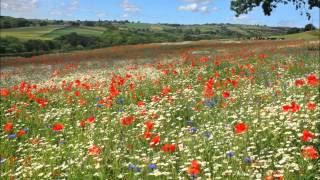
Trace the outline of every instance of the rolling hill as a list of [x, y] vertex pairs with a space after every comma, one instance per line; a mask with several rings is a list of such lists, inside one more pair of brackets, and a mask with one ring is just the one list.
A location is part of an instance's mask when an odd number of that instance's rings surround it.
[[320, 39], [320, 30], [314, 30], [312, 31], [302, 32], [300, 33], [290, 34], [278, 36], [274, 36], [272, 37], [278, 38], [291, 39], [289, 40], [296, 39], [311, 40], [316, 39]]

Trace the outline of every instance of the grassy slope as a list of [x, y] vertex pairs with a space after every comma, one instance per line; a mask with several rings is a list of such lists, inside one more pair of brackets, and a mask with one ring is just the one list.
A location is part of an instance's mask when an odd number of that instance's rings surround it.
[[320, 30], [313, 30], [315, 31], [311, 31], [299, 33], [291, 34], [279, 36], [273, 36], [278, 38], [293, 39], [302, 39], [309, 40], [316, 39], [320, 39]]
[[46, 37], [44, 37], [44, 35], [58, 29], [66, 27], [62, 25], [55, 25], [53, 26], [34, 27], [12, 28], [8, 29], [1, 29], [0, 37], [4, 37], [9, 36], [15, 37], [21, 39], [49, 39]]
[[95, 27], [83, 26], [77, 27], [57, 26], [46, 26], [42, 27], [30, 27], [22, 28], [2, 29], [1, 32], [1, 37], [10, 36], [16, 37], [22, 39], [42, 39], [44, 40], [53, 39], [62, 35], [65, 35], [70, 33], [75, 32], [82, 35], [94, 36], [102, 34], [105, 29], [106, 28], [100, 27]]

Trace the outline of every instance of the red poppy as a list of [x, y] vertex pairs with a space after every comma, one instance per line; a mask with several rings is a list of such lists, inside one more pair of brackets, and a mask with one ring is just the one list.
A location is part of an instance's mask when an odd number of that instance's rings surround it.
[[171, 88], [166, 86], [164, 87], [163, 88], [161, 94], [162, 96], [166, 96], [171, 90]]
[[75, 91], [74, 94], [76, 97], [80, 96], [80, 91]]
[[25, 135], [26, 133], [26, 131], [24, 130], [19, 130], [17, 134], [17, 136], [20, 136], [18, 137]]
[[4, 88], [2, 88], [1, 90], [0, 88], [0, 92], [1, 96], [5, 97], [9, 95], [10, 93], [8, 89]]
[[306, 158], [315, 159], [317, 159], [319, 156], [317, 150], [312, 146], [307, 146], [303, 148], [302, 151], [302, 156]]
[[237, 123], [234, 127], [235, 133], [237, 134], [241, 134], [247, 132], [248, 128], [248, 126], [244, 123]]
[[146, 139], [150, 138], [152, 134], [148, 131], [147, 131], [145, 132], [144, 133], [144, 138]]
[[160, 136], [155, 136], [151, 141], [150, 145], [155, 145], [159, 144], [160, 140]]
[[64, 125], [61, 123], [57, 123], [53, 125], [52, 130], [55, 131], [62, 131], [60, 130], [64, 129]]
[[145, 123], [147, 131], [151, 131], [153, 129], [153, 125], [154, 126], [152, 121], [148, 121]]
[[97, 155], [101, 153], [102, 149], [98, 147], [95, 145], [93, 145], [90, 149], [89, 147], [88, 153], [89, 151], [89, 155]]
[[306, 142], [311, 140], [316, 137], [315, 134], [314, 134], [307, 130], [304, 130], [303, 133], [302, 138], [301, 136], [302, 141]]
[[224, 98], [226, 98], [230, 97], [230, 93], [229, 92], [225, 92], [225, 90], [222, 94]]
[[296, 111], [300, 110], [300, 106], [293, 101], [291, 104], [291, 111], [294, 112], [298, 112]]
[[302, 79], [297, 79], [295, 82], [295, 86], [303, 86], [305, 83], [306, 82]]
[[284, 175], [281, 173], [277, 171], [274, 172], [270, 175], [265, 178], [264, 180], [284, 180]]
[[9, 132], [12, 131], [13, 127], [13, 123], [9, 122], [4, 125], [4, 130], [5, 132]]
[[282, 106], [283, 111], [286, 112], [290, 110], [291, 108], [291, 106], [289, 105], [286, 105]]
[[204, 89], [204, 96], [207, 98], [211, 98], [214, 94], [213, 87], [214, 79], [212, 76], [206, 83]]
[[307, 77], [307, 81], [308, 85], [314, 86], [312, 85], [317, 85], [318, 81], [317, 77], [314, 75], [312, 74]]
[[158, 102], [159, 101], [159, 97], [157, 96], [153, 96], [152, 99], [153, 102]]
[[138, 107], [146, 106], [144, 105], [146, 104], [142, 101], [138, 101], [137, 103]]
[[91, 117], [87, 118], [86, 122], [91, 123], [93, 123], [95, 121], [95, 117], [93, 116], [89, 116]]
[[121, 120], [121, 124], [125, 126], [125, 125], [129, 125], [133, 123], [135, 119], [135, 117], [133, 116], [129, 116], [127, 117], [123, 117]]
[[162, 147], [162, 151], [167, 152], [174, 152], [176, 147], [175, 144], [164, 144]]
[[86, 121], [82, 120], [79, 122], [80, 127], [85, 127]]
[[191, 163], [191, 165], [188, 169], [188, 173], [192, 175], [196, 175], [200, 173], [200, 164], [195, 160], [194, 159]]
[[310, 110], [315, 110], [316, 108], [316, 104], [311, 102], [310, 101], [307, 105], [307, 108]]

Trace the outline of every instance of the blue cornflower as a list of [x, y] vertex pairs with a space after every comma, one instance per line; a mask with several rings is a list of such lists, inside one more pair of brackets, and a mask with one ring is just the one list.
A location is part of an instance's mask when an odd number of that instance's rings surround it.
[[252, 163], [252, 161], [251, 157], [248, 156], [244, 158], [244, 162], [250, 164]]
[[216, 105], [218, 103], [213, 99], [205, 99], [204, 102], [205, 106], [209, 107], [210, 108]]
[[124, 98], [120, 98], [118, 99], [117, 99], [116, 103], [122, 105], [126, 102], [125, 101]]
[[133, 170], [137, 168], [137, 166], [135, 164], [131, 163], [130, 163], [128, 167], [130, 170]]
[[195, 127], [191, 127], [190, 130], [191, 133], [196, 133], [197, 132], [197, 128]]
[[233, 158], [231, 157], [235, 156], [235, 153], [231, 151], [229, 152], [227, 152], [226, 155], [228, 158]]
[[156, 164], [149, 164], [148, 167], [149, 169], [153, 170], [157, 168]]
[[105, 105], [102, 104], [97, 104], [96, 107], [101, 108]]
[[9, 134], [7, 137], [10, 139], [15, 139], [17, 137], [16, 134]]

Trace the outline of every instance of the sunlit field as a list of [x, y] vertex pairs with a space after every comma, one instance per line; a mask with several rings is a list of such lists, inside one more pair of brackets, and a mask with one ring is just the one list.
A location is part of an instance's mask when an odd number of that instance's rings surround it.
[[284, 41], [211, 41], [125, 46], [61, 54], [46, 55], [29, 58], [11, 58], [1, 59], [1, 75], [0, 86], [1, 96], [0, 116], [1, 120], [0, 141], [0, 179], [139, 179], [143, 180], [166, 179], [220, 179], [243, 180], [250, 179], [273, 180], [307, 180], [320, 179], [319, 142], [320, 117], [319, 108], [319, 71], [320, 66], [319, 41]]

